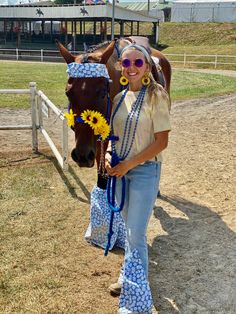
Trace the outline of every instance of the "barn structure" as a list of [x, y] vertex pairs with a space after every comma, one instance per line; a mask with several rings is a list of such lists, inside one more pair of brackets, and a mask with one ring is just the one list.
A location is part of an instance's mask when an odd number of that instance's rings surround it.
[[[52, 3], [39, 5], [37, 3], [33, 5], [3, 6], [0, 7], [0, 41], [1, 47], [9, 45], [15, 45], [19, 48], [23, 47], [23, 44], [32, 48], [32, 44], [37, 43], [37, 48], [41, 44], [55, 45], [55, 38], [66, 44], [72, 44], [73, 50], [80, 49], [80, 46], [84, 43], [91, 45], [107, 40], [110, 40], [112, 35], [112, 18], [115, 22], [115, 37], [121, 37], [133, 35], [145, 35], [150, 38], [150, 42], [154, 44], [158, 42], [158, 18], [147, 14], [126, 9], [119, 6], [115, 6], [115, 15], [113, 15], [113, 8], [110, 3], [106, 3], [99, 5], [56, 5]], [[148, 34], [147, 28], [141, 28], [146, 30], [146, 34], [140, 33], [141, 23], [147, 23], [150, 25]]]
[[120, 4], [119, 5], [124, 8], [134, 11], [137, 11], [144, 14], [148, 12], [149, 15], [154, 16], [158, 18], [160, 22], [169, 21], [170, 21], [170, 14], [171, 10], [172, 2], [162, 1], [165, 3], [161, 3], [157, 1], [153, 2], [145, 1], [146, 2], [123, 1], [118, 3]]
[[177, 0], [173, 3], [171, 13], [171, 21], [174, 22], [236, 22], [236, 0]]

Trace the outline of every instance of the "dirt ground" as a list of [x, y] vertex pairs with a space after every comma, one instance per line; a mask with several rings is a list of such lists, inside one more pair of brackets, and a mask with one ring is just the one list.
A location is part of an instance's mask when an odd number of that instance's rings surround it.
[[[173, 103], [171, 113], [172, 127], [169, 146], [164, 155], [165, 161], [162, 168], [161, 187], [161, 198], [157, 199], [149, 227], [148, 236], [150, 263], [150, 282], [156, 311], [160, 314], [170, 314], [174, 313], [189, 314], [236, 314], [236, 195], [235, 191], [236, 183], [236, 113], [235, 108], [236, 94], [205, 99], [180, 102]], [[99, 275], [96, 271], [99, 259], [95, 258], [98, 248], [93, 248], [88, 255], [83, 257], [87, 278], [100, 276], [92, 293], [93, 300], [99, 301], [104, 295], [104, 311], [99, 313], [109, 314], [117, 312], [110, 310], [110, 304], [117, 305], [118, 301], [109, 296], [104, 294], [110, 282], [118, 274], [119, 266], [122, 260], [122, 254], [115, 255], [111, 253], [109, 263]], [[20, 159], [16, 156], [20, 151], [30, 149], [31, 138], [30, 132], [22, 131], [0, 131], [0, 146], [9, 157], [10, 163]], [[11, 121], [25, 123], [29, 120], [29, 111], [25, 110], [16, 111], [0, 109], [0, 124], [10, 124]], [[45, 123], [50, 130], [54, 139], [59, 142], [61, 134], [55, 126], [59, 122], [49, 118]], [[98, 313], [94, 310], [89, 310], [88, 304], [79, 314]], [[85, 231], [88, 222], [83, 219], [80, 223], [80, 229]], [[82, 236], [76, 244], [80, 247], [87, 246]], [[85, 176], [80, 180], [86, 185], [91, 178]], [[39, 141], [42, 148], [47, 147], [40, 134]], [[73, 134], [70, 132], [70, 146], [73, 147]], [[86, 206], [83, 202], [84, 196], [81, 191], [81, 207]], [[86, 293], [93, 288], [91, 281]], [[76, 313], [72, 310], [59, 313]], [[94, 183], [90, 181], [88, 186], [92, 187]], [[101, 294], [100, 283], [104, 288]], [[92, 169], [93, 174], [95, 179], [95, 170]], [[82, 301], [86, 304], [86, 298]]]

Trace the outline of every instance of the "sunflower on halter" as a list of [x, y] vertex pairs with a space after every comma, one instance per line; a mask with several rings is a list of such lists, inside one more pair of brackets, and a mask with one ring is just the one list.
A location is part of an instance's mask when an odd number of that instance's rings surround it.
[[104, 123], [99, 127], [95, 130], [94, 129], [94, 134], [96, 135], [100, 135], [102, 139], [103, 140], [104, 140], [109, 136], [110, 132], [110, 127], [105, 120], [105, 123]]
[[71, 111], [64, 113], [65, 118], [67, 119], [67, 123], [69, 127], [74, 127], [75, 122], [74, 121], [74, 116], [75, 118], [76, 114], [74, 114], [72, 109], [69, 110]]
[[86, 116], [87, 116], [90, 118], [86, 120], [84, 118], [84, 111], [81, 115], [81, 118], [87, 123], [90, 125], [93, 130], [97, 130], [97, 128], [100, 128], [104, 123], [105, 122], [106, 124], [106, 121], [102, 115], [102, 114], [96, 111], [88, 110], [86, 110]]
[[85, 123], [89, 123], [91, 120], [91, 110], [84, 110], [81, 115], [81, 117]]
[[100, 135], [102, 139], [102, 140], [106, 140], [110, 133], [110, 127], [105, 118], [103, 117], [101, 113], [96, 111], [90, 110], [85, 110], [81, 113], [81, 117], [75, 119], [76, 114], [74, 114], [72, 109], [71, 108], [68, 114], [68, 112], [64, 113], [65, 118], [67, 119], [67, 123], [69, 127], [74, 127], [75, 121], [78, 122], [87, 123], [93, 130], [95, 135]]
[[83, 119], [85, 123], [89, 124], [92, 129], [94, 130], [94, 134], [96, 135], [100, 135], [102, 138], [102, 140], [104, 140], [109, 136], [110, 132], [110, 128], [106, 120], [102, 115], [102, 114], [96, 111], [90, 110], [86, 110], [81, 114], [81, 118]]

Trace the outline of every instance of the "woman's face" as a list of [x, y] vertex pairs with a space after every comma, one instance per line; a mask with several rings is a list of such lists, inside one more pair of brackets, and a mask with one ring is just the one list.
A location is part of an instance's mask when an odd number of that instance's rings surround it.
[[[130, 84], [141, 84], [141, 80], [145, 73], [149, 71], [149, 66], [146, 62], [144, 55], [140, 51], [136, 50], [128, 49], [122, 55], [121, 61], [122, 69], [122, 74], [128, 79]], [[142, 66], [139, 65], [143, 64], [142, 65]]]

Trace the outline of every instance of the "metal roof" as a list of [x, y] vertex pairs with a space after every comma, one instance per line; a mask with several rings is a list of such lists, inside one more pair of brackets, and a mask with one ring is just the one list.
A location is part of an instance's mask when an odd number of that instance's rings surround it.
[[[40, 6], [40, 9], [34, 6], [25, 5], [15, 6], [1, 6], [0, 15], [0, 20], [4, 20], [8, 19], [15, 20], [71, 20], [69, 19], [78, 20], [89, 20], [102, 19], [107, 18], [108, 20], [112, 19], [112, 5], [109, 3], [102, 5], [89, 5], [61, 6], [57, 5], [49, 6]], [[159, 20], [155, 17], [149, 16], [147, 14], [124, 8], [120, 6], [115, 6], [115, 20], [133, 21], [148, 22], [156, 22]]]
[[[147, 1], [145, 2], [120, 2], [119, 5], [120, 6], [127, 9], [137, 11], [141, 11], [148, 10], [148, 3]], [[170, 2], [164, 4], [157, 2], [150, 2], [150, 10], [156, 9], [161, 10], [167, 7], [171, 7], [173, 4], [174, 3]]]

